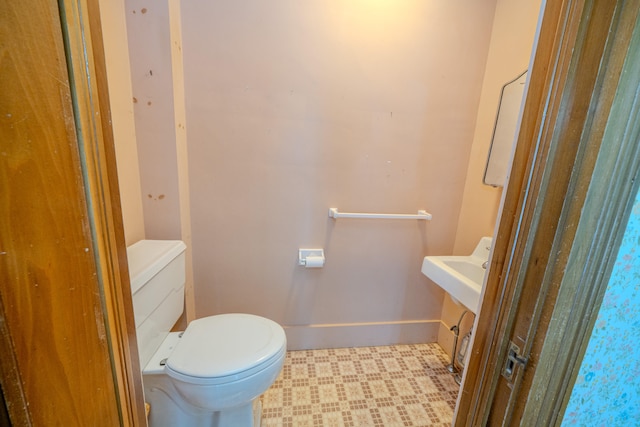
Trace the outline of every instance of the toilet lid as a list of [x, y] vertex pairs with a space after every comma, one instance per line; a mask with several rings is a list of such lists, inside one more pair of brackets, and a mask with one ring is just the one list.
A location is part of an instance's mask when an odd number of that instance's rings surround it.
[[273, 321], [262, 317], [246, 314], [226, 314], [202, 318], [190, 322], [179, 343], [165, 362], [171, 376], [171, 371], [184, 376], [203, 379], [233, 375], [262, 364], [281, 352], [286, 344], [286, 338], [282, 327]]

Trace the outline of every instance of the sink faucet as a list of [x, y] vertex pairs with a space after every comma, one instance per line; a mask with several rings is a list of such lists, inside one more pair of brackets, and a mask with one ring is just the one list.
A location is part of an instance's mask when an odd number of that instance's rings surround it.
[[482, 266], [483, 269], [487, 269], [488, 264], [488, 260], [484, 262], [483, 262], [481, 266]]

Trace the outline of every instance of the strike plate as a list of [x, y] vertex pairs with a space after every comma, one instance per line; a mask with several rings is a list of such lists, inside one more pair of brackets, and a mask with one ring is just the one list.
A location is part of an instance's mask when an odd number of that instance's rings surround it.
[[528, 359], [524, 357], [520, 354], [520, 348], [514, 343], [510, 341], [510, 346], [508, 352], [507, 358], [505, 364], [502, 374], [507, 380], [512, 381], [515, 369], [519, 365], [523, 367], [527, 364]]

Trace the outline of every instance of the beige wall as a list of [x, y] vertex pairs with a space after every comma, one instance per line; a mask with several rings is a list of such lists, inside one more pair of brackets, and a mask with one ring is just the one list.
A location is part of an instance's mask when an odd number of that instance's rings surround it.
[[100, 1], [100, 11], [103, 28], [104, 45], [107, 68], [112, 125], [114, 134], [118, 175], [126, 244], [130, 245], [144, 238], [145, 234], [139, 171], [132, 97], [132, 90], [124, 6], [123, 2], [111, 1]]
[[[497, 0], [490, 45], [478, 111], [459, 220], [457, 226], [453, 255], [470, 255], [482, 236], [492, 236], [498, 214], [502, 189], [484, 185], [482, 181], [497, 112], [500, 94], [503, 85], [520, 75], [529, 66], [542, 0]], [[451, 352], [452, 338], [449, 328], [457, 322], [464, 308], [458, 306], [447, 296], [444, 300], [442, 315], [443, 324], [441, 328], [438, 341], [447, 352]], [[464, 333], [472, 323], [466, 319]]]
[[[455, 321], [461, 310], [419, 272], [423, 255], [468, 252], [481, 235], [492, 234], [501, 191], [480, 185], [501, 84], [527, 65], [529, 55], [521, 46], [531, 42], [539, 3], [499, 0], [492, 34], [495, 0], [462, 5], [451, 1], [365, 2], [248, 3], [182, 4], [187, 104], [186, 117], [180, 115], [180, 84], [174, 84], [181, 43], [175, 33], [176, 3], [147, 6], [136, 0], [127, 0], [126, 11], [128, 21], [143, 197], [131, 196], [130, 206], [143, 204], [147, 238], [190, 238], [186, 205], [190, 201], [194, 240], [197, 316], [238, 310], [264, 315], [283, 323], [297, 348], [436, 340], [436, 335], [446, 349], [451, 343], [442, 331]], [[332, 220], [326, 216], [330, 205], [348, 211], [414, 212], [423, 208], [435, 215], [432, 222]], [[328, 259], [325, 268], [309, 271], [296, 265], [298, 247], [324, 247]], [[141, 214], [124, 206], [125, 222], [141, 236]], [[119, 168], [133, 169], [132, 155], [118, 151]], [[189, 165], [186, 169], [186, 129], [189, 133]]]
[[[182, 2], [182, 19], [196, 304], [197, 316], [239, 311], [267, 316], [285, 325], [293, 348], [436, 340], [444, 293], [419, 272], [423, 256], [452, 252], [458, 224], [494, 13], [495, 0], [460, 2], [447, 0], [367, 1], [284, 1]], [[329, 206], [348, 211], [411, 213], [423, 208], [433, 214], [432, 222], [335, 220], [326, 217]], [[327, 260], [323, 269], [307, 270], [297, 265], [297, 248], [324, 248]]]
[[132, 81], [136, 131], [138, 148], [142, 199], [146, 238], [151, 239], [181, 239], [179, 176], [177, 156], [174, 90], [169, 2], [149, 2], [138, 0], [125, 0], [126, 17]]

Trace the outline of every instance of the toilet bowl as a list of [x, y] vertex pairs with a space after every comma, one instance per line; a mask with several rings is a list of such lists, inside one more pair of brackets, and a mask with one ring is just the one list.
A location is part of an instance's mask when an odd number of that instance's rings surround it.
[[128, 248], [134, 308], [143, 375], [145, 399], [150, 405], [149, 425], [153, 427], [172, 426], [185, 426], [246, 427], [260, 425], [260, 411], [259, 396], [269, 388], [281, 371], [286, 352], [286, 337], [281, 326], [271, 320], [255, 315], [236, 313], [205, 317], [190, 322], [184, 332], [168, 332], [181, 314], [184, 297], [184, 243], [177, 241], [141, 241]]
[[269, 388], [281, 371], [286, 352], [286, 340], [283, 330], [278, 324], [262, 317], [245, 314], [225, 314], [193, 320], [183, 333], [170, 333], [143, 371], [143, 381], [146, 399], [151, 404], [150, 426], [259, 426], [260, 416], [259, 396]]

